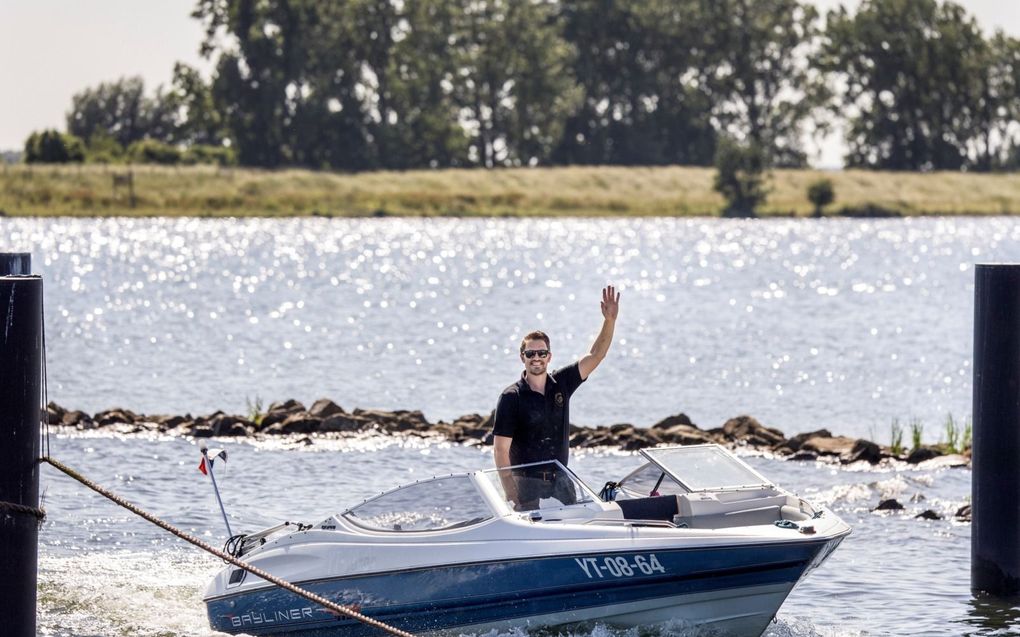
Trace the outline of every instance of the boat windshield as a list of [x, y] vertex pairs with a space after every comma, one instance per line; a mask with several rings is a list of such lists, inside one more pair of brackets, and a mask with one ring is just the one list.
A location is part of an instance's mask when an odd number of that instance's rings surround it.
[[351, 522], [374, 531], [407, 532], [436, 531], [467, 526], [479, 523], [493, 516], [489, 504], [482, 498], [469, 475], [455, 475], [438, 478], [403, 486], [375, 497], [346, 511], [342, 515]]
[[694, 445], [681, 447], [667, 447], [641, 450], [641, 454], [690, 491], [701, 491], [771, 486], [770, 482], [746, 464], [717, 445]]
[[557, 461], [550, 461], [489, 470], [484, 472], [501, 497], [513, 507], [515, 511], [528, 511], [550, 509], [576, 504], [595, 501], [594, 495], [574, 474]]
[[619, 486], [632, 495], [637, 497], [666, 495], [679, 495], [691, 491], [667, 474], [664, 470], [654, 463], [649, 462], [637, 469], [620, 481]]

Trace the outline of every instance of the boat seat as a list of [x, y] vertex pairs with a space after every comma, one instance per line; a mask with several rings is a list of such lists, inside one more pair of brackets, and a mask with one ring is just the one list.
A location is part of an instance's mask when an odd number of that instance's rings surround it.
[[662, 495], [631, 499], [623, 499], [614, 501], [620, 507], [626, 520], [655, 520], [672, 521], [679, 511], [678, 501], [676, 495]]
[[705, 529], [710, 528], [729, 528], [742, 526], [769, 525], [780, 519], [805, 520], [805, 515], [798, 509], [789, 505], [789, 499], [784, 495], [739, 499], [740, 493], [700, 493], [698, 494], [684, 494], [678, 497], [679, 511], [677, 522], [691, 528]]
[[678, 517], [677, 521], [685, 525], [689, 528], [699, 529], [728, 528], [747, 526], [769, 525], [783, 518], [781, 507], [772, 506], [755, 508], [716, 514], [705, 514], [693, 517]]

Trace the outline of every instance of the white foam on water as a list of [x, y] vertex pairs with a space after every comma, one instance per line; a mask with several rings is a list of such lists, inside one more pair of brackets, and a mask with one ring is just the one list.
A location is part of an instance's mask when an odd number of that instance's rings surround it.
[[707, 627], [693, 625], [689, 622], [681, 619], [677, 619], [657, 624], [627, 628], [616, 627], [596, 622], [585, 622], [564, 627], [547, 627], [530, 629], [515, 628], [508, 631], [491, 630], [483, 633], [471, 634], [460, 633], [459, 637], [716, 637], [717, 632]]
[[[657, 624], [627, 628], [614, 627], [601, 623], [592, 623], [588, 622], [568, 628], [543, 628], [529, 631], [517, 628], [509, 631], [492, 630], [484, 633], [470, 634], [461, 633], [458, 637], [724, 637], [718, 630], [705, 626], [694, 625], [690, 622], [679, 618]], [[808, 621], [797, 619], [788, 619], [780, 616], [763, 632], [763, 637], [866, 637], [869, 632], [832, 626], [817, 626]]]
[[815, 504], [831, 507], [838, 503], [843, 505], [855, 503], [871, 499], [875, 493], [868, 484], [860, 483], [842, 484], [816, 491], [809, 489], [805, 491], [806, 496]]
[[78, 637], [97, 635], [107, 637], [119, 636], [156, 637], [210, 637], [224, 634], [210, 631], [201, 594], [205, 585], [222, 565], [210, 558], [174, 550], [155, 553], [123, 552], [90, 553], [66, 557], [41, 556], [39, 572], [39, 635]]
[[833, 626], [817, 626], [809, 621], [792, 618], [785, 618], [780, 615], [775, 622], [771, 624], [762, 637], [864, 637], [870, 634], [866, 631]]
[[322, 452], [365, 452], [380, 451], [390, 447], [411, 448], [426, 448], [434, 446], [449, 446], [451, 442], [438, 435], [402, 435], [373, 430], [361, 432], [322, 435], [318, 434], [302, 434], [276, 435], [263, 438], [231, 437], [195, 438], [167, 433], [149, 432], [127, 433], [110, 429], [79, 430], [66, 428], [54, 428], [54, 436], [56, 440], [95, 439], [108, 439], [124, 441], [172, 442], [184, 440], [194, 444], [205, 444], [214, 443], [220, 446], [247, 445], [260, 450]]

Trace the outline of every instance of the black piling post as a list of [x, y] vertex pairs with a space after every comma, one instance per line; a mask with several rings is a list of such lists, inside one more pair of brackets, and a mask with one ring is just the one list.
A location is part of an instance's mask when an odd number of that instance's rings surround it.
[[36, 609], [38, 517], [40, 423], [42, 415], [42, 376], [41, 372], [43, 332], [42, 317], [43, 286], [41, 277], [29, 275], [30, 261], [28, 254], [0, 254], [0, 601], [0, 633], [14, 637], [34, 637], [36, 633]]
[[30, 275], [31, 271], [31, 257], [30, 253], [0, 253], [0, 276], [8, 276], [13, 275], [17, 276], [24, 275]]
[[1020, 594], [1020, 265], [981, 265], [976, 266], [975, 281], [972, 482], [972, 537], [971, 588], [973, 593], [1002, 597], [1012, 597]]

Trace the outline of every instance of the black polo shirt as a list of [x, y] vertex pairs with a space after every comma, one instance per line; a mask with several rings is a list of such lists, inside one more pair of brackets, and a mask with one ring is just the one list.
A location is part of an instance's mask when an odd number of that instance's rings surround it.
[[566, 466], [569, 454], [569, 399], [583, 381], [579, 369], [579, 363], [575, 363], [550, 373], [547, 379], [544, 395], [533, 391], [528, 384], [524, 372], [517, 382], [503, 390], [496, 407], [493, 428], [493, 434], [512, 438], [510, 450], [510, 462], [514, 465], [556, 459]]

